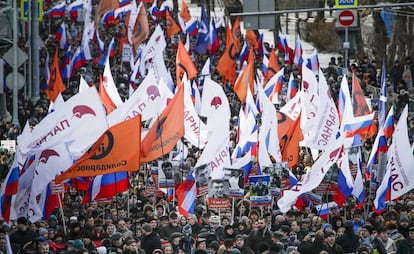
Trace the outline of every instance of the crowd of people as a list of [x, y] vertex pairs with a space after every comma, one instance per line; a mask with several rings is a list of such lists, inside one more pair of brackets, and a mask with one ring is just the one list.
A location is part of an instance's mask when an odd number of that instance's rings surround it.
[[[175, 200], [169, 200], [165, 193], [149, 193], [146, 189], [150, 175], [144, 167], [130, 176], [130, 190], [116, 196], [107, 204], [95, 201], [82, 205], [83, 192], [72, 186], [65, 192], [62, 207], [54, 210], [53, 214], [43, 220], [31, 223], [24, 217], [0, 225], [0, 253], [9, 253], [8, 247], [15, 253], [83, 253], [193, 254], [215, 253], [220, 254], [251, 254], [255, 253], [290, 254], [339, 253], [380, 254], [389, 253], [404, 254], [414, 253], [414, 192], [410, 192], [395, 202], [390, 202], [387, 211], [381, 214], [372, 212], [372, 194], [368, 194], [365, 209], [356, 209], [351, 199], [341, 209], [333, 208], [324, 217], [310, 204], [299, 210], [292, 210], [284, 214], [280, 213], [275, 202], [269, 207], [251, 207], [248, 198], [236, 199], [229, 209], [209, 209], [205, 195], [197, 196], [195, 213], [185, 216], [178, 214]], [[48, 114], [49, 101], [43, 91], [39, 100], [34, 102], [21, 92], [18, 105], [19, 125], [13, 126], [9, 115], [0, 116], [0, 138], [14, 141], [27, 121], [33, 127]], [[412, 92], [412, 75], [414, 66], [409, 56], [405, 59], [397, 60], [388, 72], [389, 87], [398, 95], [395, 103], [398, 112], [408, 103]], [[79, 22], [67, 18], [46, 18], [40, 25], [41, 37], [45, 44], [41, 51], [41, 69], [47, 62], [47, 53], [52, 56], [58, 43], [53, 34], [63, 19], [67, 22], [70, 31], [69, 42], [75, 49], [79, 44], [82, 33]], [[350, 64], [359, 79], [366, 96], [370, 97], [369, 87], [380, 88], [378, 63], [368, 57], [364, 57]], [[80, 74], [86, 76], [89, 83], [97, 84], [103, 68], [91, 60], [66, 82], [67, 88], [63, 95], [65, 100], [77, 92]], [[130, 70], [128, 63], [122, 63], [119, 55], [111, 59], [112, 72], [122, 98], [127, 99]], [[334, 99], [338, 97], [340, 81], [343, 77], [342, 69], [346, 66], [342, 58], [332, 58], [328, 66], [324, 71]], [[232, 150], [237, 139], [237, 117], [241, 104], [230, 86], [223, 86], [229, 99], [232, 116], [230, 142]], [[108, 45], [113, 36], [119, 42], [124, 19], [120, 23], [99, 27], [100, 38]], [[182, 34], [167, 41], [168, 45], [165, 54], [166, 64], [174, 76], [177, 41], [186, 37]], [[0, 182], [4, 181], [13, 159], [13, 152], [3, 148], [0, 152]], [[299, 179], [313, 163], [305, 149], [301, 149], [300, 163], [292, 171]], [[200, 153], [196, 147], [189, 147], [189, 156], [180, 168], [188, 172], [195, 164]], [[280, 62], [285, 68], [285, 85], [291, 73], [300, 82], [300, 74], [297, 67], [286, 63], [280, 58]], [[213, 188], [218, 198], [227, 198], [223, 191], [223, 181], [216, 181]], [[193, 52], [194, 62], [200, 70], [208, 56]], [[221, 82], [221, 76], [215, 69], [219, 57], [214, 57], [211, 66], [212, 79]], [[221, 27], [218, 31], [221, 46], [218, 56], [225, 50], [225, 28]], [[205, 185], [209, 178], [200, 169], [195, 175], [200, 185]], [[162, 168], [166, 178], [171, 178], [172, 163], [164, 162]], [[361, 148], [363, 154], [368, 155], [373, 141], [368, 139]], [[410, 142], [414, 137], [414, 116], [409, 115]], [[98, 47], [96, 41], [91, 43], [92, 54], [98, 57]], [[7, 101], [8, 112], [13, 111], [11, 101]], [[263, 192], [264, 190], [251, 188], [250, 192]], [[196, 39], [190, 36], [192, 49]], [[24, 44], [19, 44], [23, 50], [28, 50]], [[151, 19], [152, 30], [156, 23]], [[249, 193], [249, 188], [245, 187], [245, 193]], [[141, 79], [136, 80], [138, 86]], [[164, 21], [160, 19], [161, 26]], [[11, 91], [5, 90], [10, 95]]]

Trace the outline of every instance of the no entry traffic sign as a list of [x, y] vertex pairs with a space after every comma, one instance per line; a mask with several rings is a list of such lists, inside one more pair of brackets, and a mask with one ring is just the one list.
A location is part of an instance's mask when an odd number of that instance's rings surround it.
[[355, 10], [340, 10], [338, 11], [337, 12], [337, 19], [336, 26], [339, 27], [356, 27], [357, 25], [357, 11]]

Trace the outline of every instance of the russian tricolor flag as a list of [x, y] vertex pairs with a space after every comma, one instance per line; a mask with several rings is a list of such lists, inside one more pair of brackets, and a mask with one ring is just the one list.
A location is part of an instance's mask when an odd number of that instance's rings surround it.
[[194, 214], [195, 207], [195, 203], [197, 192], [196, 183], [194, 175], [194, 171], [192, 170], [182, 184], [178, 186], [176, 190], [177, 200], [179, 213], [184, 216], [188, 216], [190, 214]]
[[381, 73], [381, 88], [379, 101], [378, 110], [378, 117], [379, 125], [380, 127], [384, 125], [385, 123], [386, 110], [387, 96], [386, 74], [386, 65], [385, 58], [384, 60]]
[[83, 202], [84, 204], [92, 201], [96, 199], [105, 198], [111, 198], [116, 195], [125, 191], [128, 190], [129, 186], [128, 176], [128, 172], [116, 172], [112, 173], [103, 175], [99, 175], [94, 178], [91, 185], [90, 185], [88, 190], [85, 194], [84, 200]]
[[387, 168], [386, 172], [381, 183], [376, 192], [376, 195], [374, 201], [374, 209], [375, 211], [380, 213], [386, 209], [387, 208], [386, 203], [391, 200], [391, 168]]
[[218, 52], [219, 46], [219, 39], [217, 35], [217, 29], [215, 25], [215, 23], [213, 19], [211, 19], [209, 26], [210, 26], [209, 31], [209, 45], [208, 47], [210, 51], [210, 55], [214, 56]]
[[72, 58], [70, 66], [71, 74], [70, 76], [73, 77], [75, 74], [76, 70], [77, 70], [80, 68], [87, 62], [85, 57], [80, 47], [78, 47], [74, 54], [73, 58]]
[[388, 149], [387, 139], [391, 137], [394, 131], [394, 116], [393, 107], [391, 107], [389, 111], [383, 127], [380, 127], [372, 148], [370, 156], [367, 163], [367, 178], [369, 179], [370, 177], [372, 166], [377, 163], [379, 154], [378, 152], [382, 152], [385, 153], [389, 150]]
[[319, 73], [320, 65], [318, 56], [316, 50], [312, 55], [307, 61], [307, 62], [306, 66], [316, 75], [320, 74]]
[[286, 61], [290, 60], [289, 59], [288, 43], [287, 42], [286, 35], [282, 34], [279, 30], [279, 32], [277, 40], [277, 47], [279, 51], [280, 52], [284, 52], [285, 60]]
[[291, 71], [288, 83], [287, 96], [287, 101], [288, 101], [294, 97], [295, 97], [296, 94], [298, 89], [297, 85], [292, 72]]
[[334, 200], [338, 205], [340, 207], [342, 207], [343, 203], [347, 200], [348, 197], [352, 195], [353, 185], [353, 179], [350, 171], [348, 151], [345, 151], [341, 161], [341, 167], [338, 173], [338, 177], [337, 181], [338, 187], [338, 192], [337, 194], [333, 196]]
[[251, 153], [249, 150], [244, 156], [238, 159], [232, 164], [232, 168], [239, 168], [243, 170], [244, 172], [244, 182], [245, 184], [248, 183], [248, 178], [253, 165], [252, 160]]
[[52, 193], [52, 189], [51, 188], [50, 183], [49, 183], [44, 191], [41, 196], [41, 200], [42, 199], [40, 203], [43, 214], [42, 213], [42, 218], [45, 220], [47, 220], [52, 213], [55, 208], [58, 207], [59, 207], [59, 199], [60, 198], [57, 196], [61, 194]]
[[109, 24], [114, 22], [115, 20], [115, 12], [114, 10], [110, 10], [104, 14], [101, 19], [101, 23], [108, 25]]
[[362, 207], [364, 203], [365, 197], [364, 183], [362, 171], [362, 162], [360, 148], [358, 148], [358, 165], [357, 174], [355, 179], [353, 188], [352, 193], [357, 199], [357, 205], [356, 207], [357, 209]]
[[247, 61], [249, 54], [249, 47], [247, 43], [244, 43], [244, 44], [239, 56], [240, 68], [242, 67], [244, 62]]
[[303, 50], [300, 38], [298, 37], [295, 44], [294, 54], [293, 63], [299, 65], [297, 66], [301, 66], [303, 62], [303, 57], [302, 59], [303, 51]]
[[47, 16], [52, 17], [64, 17], [65, 15], [65, 11], [66, 5], [65, 0], [62, 1], [62, 2], [56, 5], [50, 9], [46, 13]]
[[65, 22], [62, 22], [55, 34], [56, 38], [59, 42], [60, 47], [61, 49], [65, 49], [67, 48], [67, 44], [66, 27]]
[[69, 46], [64, 56], [64, 61], [62, 62], [61, 71], [62, 69], [61, 73], [62, 79], [65, 80], [70, 79], [71, 71], [71, 58], [72, 54], [71, 50], [71, 46]]
[[18, 184], [20, 176], [20, 170], [19, 166], [16, 166], [11, 169], [10, 170], [3, 184], [4, 184], [5, 187], [2, 186], [2, 191], [4, 190], [3, 194], [0, 198], [1, 214], [1, 216], [7, 223], [10, 219], [10, 217], [12, 205], [12, 200], [13, 196], [17, 193], [18, 188]]
[[83, 5], [84, 1], [82, 0], [77, 0], [73, 2], [67, 7], [67, 10], [70, 16], [71, 20], [76, 21], [78, 17], [78, 11], [83, 8]]
[[323, 218], [327, 216], [332, 208], [338, 208], [338, 206], [334, 201], [330, 201], [332, 202], [324, 203], [320, 205], [315, 206], [316, 210], [317, 210], [317, 214], [318, 216]]
[[111, 198], [116, 195], [125, 191], [128, 190], [129, 186], [128, 177], [128, 172], [115, 172], [117, 173], [113, 173], [102, 175], [100, 185], [99, 191], [96, 196], [95, 198]]

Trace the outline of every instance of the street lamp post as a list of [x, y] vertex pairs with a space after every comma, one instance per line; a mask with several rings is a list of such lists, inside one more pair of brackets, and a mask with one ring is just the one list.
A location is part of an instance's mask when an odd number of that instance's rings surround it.
[[18, 65], [17, 67], [18, 55], [17, 49], [18, 32], [17, 21], [18, 17], [17, 10], [17, 1], [13, 1], [13, 33], [13, 86], [13, 114], [12, 123], [14, 126], [19, 125], [18, 112], [18, 76], [17, 78], [18, 72]]
[[31, 30], [31, 39], [32, 71], [32, 78], [31, 80], [32, 84], [30, 84], [32, 87], [32, 102], [36, 102], [40, 99], [39, 78], [40, 74], [39, 67], [39, 50], [40, 46], [39, 39], [40, 41], [39, 34], [39, 20], [38, 22], [39, 9], [38, 0], [28, 0], [32, 2], [31, 3]]

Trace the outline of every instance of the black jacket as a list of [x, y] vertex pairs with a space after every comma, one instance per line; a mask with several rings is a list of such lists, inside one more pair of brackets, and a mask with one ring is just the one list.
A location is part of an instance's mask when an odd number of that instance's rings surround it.
[[398, 243], [396, 254], [414, 254], [414, 242], [407, 238], [402, 240]]
[[157, 233], [153, 232], [152, 233], [146, 236], [143, 236], [142, 240], [141, 247], [145, 252], [146, 253], [151, 253], [156, 249], [162, 249], [161, 244], [160, 237]]

